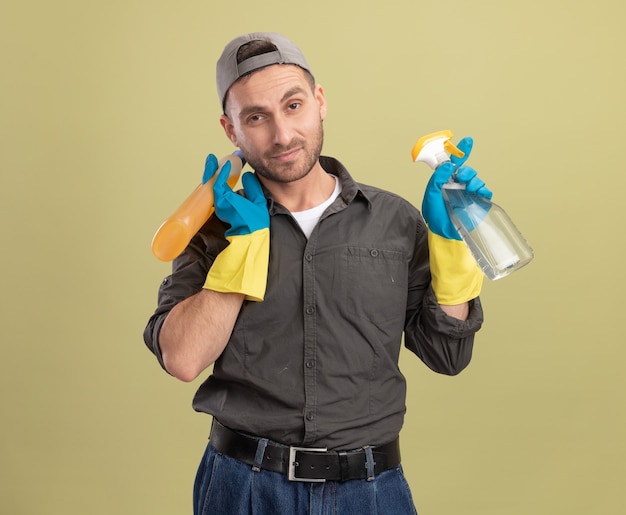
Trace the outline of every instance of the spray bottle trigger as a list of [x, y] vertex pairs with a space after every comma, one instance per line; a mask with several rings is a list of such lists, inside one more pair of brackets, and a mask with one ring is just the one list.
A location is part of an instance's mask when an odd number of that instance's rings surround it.
[[450, 140], [445, 140], [443, 146], [445, 151], [454, 156], [460, 158], [464, 157], [465, 153], [453, 144]]

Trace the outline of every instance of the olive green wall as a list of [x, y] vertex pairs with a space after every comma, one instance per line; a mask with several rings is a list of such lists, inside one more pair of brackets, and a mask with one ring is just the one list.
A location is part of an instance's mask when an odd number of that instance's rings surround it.
[[485, 325], [477, 339], [473, 363], [454, 379], [433, 374], [415, 357], [404, 352], [401, 363], [409, 382], [408, 414], [402, 440], [405, 467], [420, 515], [616, 514], [625, 512], [626, 447], [624, 318], [623, 211], [626, 72], [625, 4], [617, 0], [532, 0], [523, 2], [442, 0], [282, 2], [278, 0], [255, 1], [73, 0], [45, 1], [5, 0], [0, 8], [0, 169], [1, 255], [0, 474], [0, 512], [13, 515], [190, 514], [192, 481], [207, 435], [210, 418], [193, 412], [190, 403], [198, 383], [182, 384], [164, 374], [142, 343], [142, 330], [155, 305], [157, 286], [170, 267], [152, 257], [149, 244], [156, 228], [199, 182], [206, 153], [226, 154], [232, 150], [219, 125], [213, 66], [224, 44], [238, 33], [255, 30], [283, 31], [301, 46], [327, 94], [326, 152], [340, 158], [358, 180], [391, 189], [418, 205], [429, 173], [423, 164], [412, 164], [409, 151], [421, 135], [446, 128], [476, 138], [471, 163], [495, 192], [494, 199], [508, 211], [536, 250], [536, 260], [512, 277], [484, 284]]

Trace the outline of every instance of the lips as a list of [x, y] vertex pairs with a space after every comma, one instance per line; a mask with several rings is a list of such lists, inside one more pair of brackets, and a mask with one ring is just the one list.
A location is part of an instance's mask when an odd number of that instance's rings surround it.
[[301, 149], [299, 148], [294, 148], [286, 151], [279, 154], [274, 154], [270, 159], [281, 162], [287, 162], [295, 160], [299, 153]]

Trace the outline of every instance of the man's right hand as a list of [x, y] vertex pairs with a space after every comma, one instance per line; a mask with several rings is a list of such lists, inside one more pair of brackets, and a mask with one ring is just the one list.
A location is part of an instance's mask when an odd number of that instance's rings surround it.
[[[266, 199], [259, 181], [254, 173], [246, 172], [242, 178], [245, 196], [235, 193], [227, 183], [231, 167], [230, 162], [226, 162], [214, 183], [214, 203], [216, 215], [224, 222], [231, 226], [224, 235], [230, 244], [216, 258], [209, 272], [204, 288], [221, 292], [235, 292], [245, 294], [248, 300], [262, 301], [265, 293], [269, 260], [269, 228], [270, 222]], [[217, 159], [207, 158], [205, 173], [206, 181], [215, 175]]]

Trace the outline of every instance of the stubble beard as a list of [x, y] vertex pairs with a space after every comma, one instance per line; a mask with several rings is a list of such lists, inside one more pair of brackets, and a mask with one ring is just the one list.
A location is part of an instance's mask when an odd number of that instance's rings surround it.
[[[241, 145], [240, 148], [250, 167], [254, 169], [257, 174], [270, 181], [280, 183], [288, 183], [296, 181], [308, 175], [318, 161], [321, 154], [323, 143], [323, 125], [320, 120], [319, 127], [315, 134], [308, 142], [304, 140], [293, 140], [288, 146], [279, 146], [273, 147], [271, 151], [267, 153], [268, 157], [253, 153]], [[286, 152], [295, 148], [303, 148], [303, 159], [295, 163], [288, 163], [282, 166], [271, 167], [266, 163], [271, 159], [269, 155], [275, 155], [279, 153]]]

